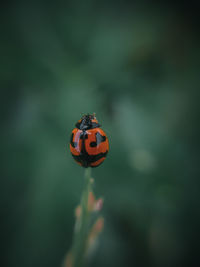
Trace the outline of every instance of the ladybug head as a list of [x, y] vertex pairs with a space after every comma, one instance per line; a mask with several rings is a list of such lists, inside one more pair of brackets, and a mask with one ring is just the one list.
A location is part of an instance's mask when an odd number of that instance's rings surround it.
[[97, 120], [94, 113], [93, 115], [88, 114], [83, 116], [82, 117], [78, 122], [77, 122], [75, 126], [79, 129], [82, 130], [94, 129], [95, 128], [100, 127], [100, 125]]

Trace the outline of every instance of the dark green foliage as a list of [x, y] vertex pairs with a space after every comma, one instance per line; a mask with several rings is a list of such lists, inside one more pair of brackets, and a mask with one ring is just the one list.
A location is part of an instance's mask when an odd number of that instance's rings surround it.
[[101, 267], [143, 267], [198, 266], [199, 230], [200, 215], [199, 210], [199, 107], [200, 61], [197, 7], [194, 0], [187, 4], [178, 1], [161, 3], [157, 1], [111, 1], [21, 1], [2, 3], [0, 28], [1, 88], [0, 95], [1, 123], [0, 141], [1, 149], [1, 178], [0, 182], [1, 208], [1, 267], [51, 267], [60, 266], [67, 250], [71, 247], [74, 222], [74, 208], [79, 202], [83, 184], [84, 169], [78, 166], [71, 157], [69, 149], [70, 135], [75, 123], [83, 114], [95, 112], [110, 141], [110, 150], [107, 158], [101, 166], [93, 170], [95, 181], [95, 192], [97, 196], [104, 196], [104, 208], [105, 226], [96, 255], [91, 259], [90, 266]]

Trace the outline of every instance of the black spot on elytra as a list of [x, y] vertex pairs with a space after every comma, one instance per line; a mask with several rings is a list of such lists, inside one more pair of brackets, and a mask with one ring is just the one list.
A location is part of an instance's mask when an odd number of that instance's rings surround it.
[[76, 155], [72, 154], [73, 158], [78, 162], [84, 167], [86, 167], [86, 168], [90, 166], [92, 167], [96, 167], [99, 165], [95, 166], [91, 166], [90, 164], [95, 162], [101, 159], [102, 158], [106, 157], [106, 156], [108, 152], [107, 150], [105, 153], [100, 153], [96, 155], [87, 155], [89, 154], [82, 155], [84, 154], [80, 155]]
[[76, 148], [77, 146], [77, 142], [73, 142], [74, 133], [72, 133], [70, 143], [73, 148]]
[[96, 135], [96, 142], [91, 142], [90, 145], [92, 147], [96, 147], [97, 146], [102, 142], [106, 141], [106, 136], [102, 136], [98, 131], [95, 135]]

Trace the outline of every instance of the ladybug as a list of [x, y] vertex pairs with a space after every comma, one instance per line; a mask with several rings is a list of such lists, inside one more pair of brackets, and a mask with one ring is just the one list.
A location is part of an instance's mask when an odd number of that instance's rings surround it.
[[105, 159], [107, 155], [109, 148], [108, 138], [105, 133], [100, 127], [101, 127], [96, 118], [94, 114], [89, 116], [89, 114], [84, 116], [75, 124], [76, 128], [72, 131], [70, 143], [70, 150], [73, 157], [78, 164], [86, 168], [89, 167], [96, 167], [100, 165]]

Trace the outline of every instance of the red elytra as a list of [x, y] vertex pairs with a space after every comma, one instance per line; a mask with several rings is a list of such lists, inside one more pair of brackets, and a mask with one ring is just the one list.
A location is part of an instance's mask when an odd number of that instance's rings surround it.
[[105, 159], [109, 149], [108, 139], [104, 131], [100, 127], [100, 125], [94, 115], [84, 115], [76, 124], [76, 128], [72, 131], [70, 145], [70, 150], [75, 161], [80, 165], [84, 167], [96, 167], [100, 165]]

